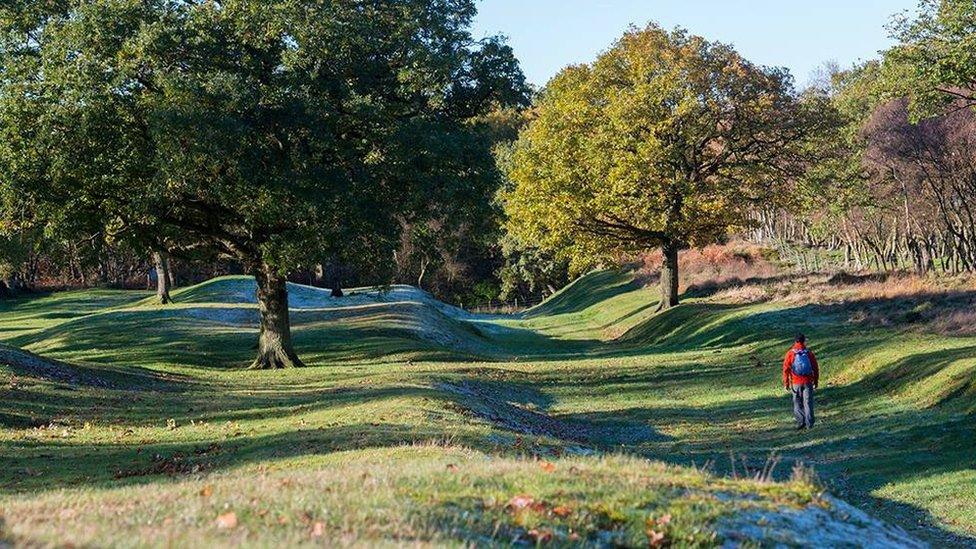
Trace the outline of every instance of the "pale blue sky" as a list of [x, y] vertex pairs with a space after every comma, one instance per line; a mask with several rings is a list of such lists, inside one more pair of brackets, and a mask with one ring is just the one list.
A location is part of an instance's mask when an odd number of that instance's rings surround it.
[[591, 61], [625, 31], [630, 24], [642, 25], [653, 20], [666, 27], [681, 26], [707, 38], [733, 44], [745, 57], [759, 64], [788, 67], [799, 85], [806, 83], [813, 71], [825, 61], [837, 61], [843, 68], [857, 61], [876, 57], [878, 51], [891, 45], [885, 27], [892, 15], [917, 6], [917, 0], [580, 0], [478, 0], [479, 14], [474, 30], [475, 38], [497, 33], [506, 34], [530, 82], [542, 86], [564, 66]]

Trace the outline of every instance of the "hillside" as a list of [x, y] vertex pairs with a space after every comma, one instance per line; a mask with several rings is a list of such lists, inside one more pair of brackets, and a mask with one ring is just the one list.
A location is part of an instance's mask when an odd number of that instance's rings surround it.
[[[976, 479], [970, 466], [976, 339], [856, 322], [845, 308], [775, 299], [740, 303], [717, 295], [689, 300], [677, 309], [654, 315], [655, 291], [643, 289], [625, 272], [597, 272], [584, 277], [549, 301], [517, 317], [473, 317], [406, 286], [383, 292], [360, 289], [342, 300], [310, 287], [290, 286], [295, 342], [310, 368], [275, 372], [242, 371], [252, 352], [257, 323], [249, 279], [230, 276], [178, 291], [175, 306], [151, 306], [145, 292], [73, 292], [0, 303], [0, 341], [112, 381], [111, 387], [47, 378], [7, 365], [0, 414], [2, 540], [12, 544], [155, 545], [198, 543], [266, 545], [309, 543], [441, 544], [535, 542], [644, 545], [660, 536], [672, 544], [709, 545], [764, 539], [807, 546], [834, 546], [848, 542], [890, 546], [965, 545], [976, 539]], [[777, 362], [795, 330], [805, 330], [825, 366], [817, 427], [807, 434], [792, 432]]]

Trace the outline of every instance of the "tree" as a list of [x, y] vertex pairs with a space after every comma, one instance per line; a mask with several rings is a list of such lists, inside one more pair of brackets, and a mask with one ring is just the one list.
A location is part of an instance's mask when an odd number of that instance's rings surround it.
[[569, 282], [567, 260], [558, 258], [554, 253], [532, 247], [522, 247], [519, 242], [509, 235], [505, 235], [501, 240], [502, 250], [505, 261], [498, 274], [501, 284], [499, 299], [506, 300], [514, 299], [526, 305], [536, 299], [550, 296]]
[[522, 134], [514, 152], [509, 173], [512, 184], [503, 194], [509, 229], [520, 241], [559, 251], [571, 258], [576, 272], [613, 253], [662, 248], [661, 310], [678, 304], [678, 251], [686, 247], [706, 244], [747, 223], [747, 207], [769, 197], [772, 183], [798, 164], [803, 139], [814, 130], [813, 108], [795, 97], [787, 71], [754, 66], [728, 46], [707, 41], [682, 30], [668, 31], [652, 24], [643, 29], [632, 29], [593, 64], [566, 68], [545, 89], [536, 108], [536, 118]]
[[886, 54], [887, 64], [895, 70], [888, 81], [895, 97], [906, 96], [911, 98], [913, 117], [936, 115], [947, 106], [976, 108], [976, 3], [971, 0], [921, 0], [917, 18], [906, 14], [897, 18], [892, 26], [893, 36], [901, 42]]
[[524, 108], [530, 104], [529, 91], [521, 78], [513, 78], [515, 92], [500, 94], [492, 102], [493, 107], [491, 111], [468, 120], [469, 133], [466, 139], [455, 142], [461, 152], [458, 157], [468, 159], [462, 169], [467, 173], [466, 185], [453, 187], [447, 199], [427, 202], [416, 209], [411, 217], [403, 219], [400, 243], [395, 255], [399, 280], [408, 281], [444, 300], [456, 303], [470, 303], [476, 296], [472, 293], [478, 283], [495, 277], [502, 260], [498, 243], [501, 231], [501, 210], [495, 198], [503, 182], [502, 168], [493, 159], [493, 152], [507, 148], [515, 140], [524, 121]]
[[[396, 241], [397, 219], [427, 201], [447, 199], [453, 187], [466, 184], [468, 160], [455, 145], [470, 133], [464, 121], [487, 111], [493, 101], [517, 87], [517, 65], [500, 41], [473, 42], [467, 30], [476, 11], [471, 0], [405, 0], [397, 3], [350, 0], [232, 0], [209, 2], [99, 0], [79, 3], [50, 3], [50, 11], [38, 14], [31, 3], [4, 9], [2, 98], [5, 135], [14, 143], [3, 157], [6, 187], [63, 216], [67, 205], [81, 207], [117, 237], [156, 250], [163, 241], [173, 256], [216, 255], [235, 259], [257, 282], [260, 322], [258, 353], [252, 368], [278, 368], [302, 365], [292, 345], [285, 274], [298, 267], [314, 265], [326, 250], [365, 240], [385, 245]], [[22, 166], [21, 157], [29, 150], [44, 160], [36, 166]]]
[[814, 142], [818, 159], [791, 195], [798, 196], [800, 208], [776, 211], [779, 226], [768, 227], [765, 234], [778, 234], [777, 239], [836, 249], [843, 245], [843, 268], [895, 271], [910, 268], [920, 273], [936, 271], [955, 272], [976, 270], [976, 236], [971, 229], [976, 219], [969, 197], [976, 193], [974, 151], [976, 147], [976, 114], [962, 97], [935, 95], [926, 115], [914, 92], [928, 89], [913, 78], [914, 68], [905, 62], [897, 48], [883, 57], [835, 74], [830, 85], [822, 88], [842, 122], [832, 131], [821, 133]]
[[172, 299], [170, 295], [171, 278], [169, 253], [165, 251], [155, 251], [152, 253], [153, 267], [155, 271], [157, 298], [160, 304], [168, 304], [172, 303]]

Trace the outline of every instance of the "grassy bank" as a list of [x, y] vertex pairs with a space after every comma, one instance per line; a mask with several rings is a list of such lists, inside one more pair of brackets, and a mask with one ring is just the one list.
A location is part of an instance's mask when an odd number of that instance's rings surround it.
[[[13, 543], [178, 544], [192, 540], [274, 544], [299, 542], [461, 543], [535, 541], [645, 544], [660, 533], [679, 543], [709, 545], [728, 539], [803, 535], [794, 522], [777, 530], [777, 518], [792, 508], [838, 508], [818, 495], [821, 484], [874, 516], [899, 524], [930, 543], [968, 544], [976, 533], [976, 479], [972, 467], [976, 340], [858, 322], [849, 307], [769, 301], [740, 303], [702, 296], [664, 314], [653, 315], [655, 292], [641, 288], [623, 273], [594, 273], [521, 317], [470, 318], [408, 291], [338, 303], [307, 295], [294, 305], [295, 342], [310, 368], [280, 372], [244, 372], [256, 337], [254, 306], [241, 299], [243, 279], [225, 279], [178, 294], [176, 306], [153, 307], [142, 292], [71, 292], [0, 303], [0, 342], [82, 365], [112, 386], [69, 385], [8, 366], [0, 400], [4, 537]], [[795, 330], [806, 331], [824, 367], [816, 429], [799, 435], [791, 430], [789, 404], [779, 380], [779, 359]], [[771, 475], [783, 483], [735, 480], [754, 477], [778, 462]], [[799, 461], [816, 470], [816, 483], [806, 471], [790, 482]]]

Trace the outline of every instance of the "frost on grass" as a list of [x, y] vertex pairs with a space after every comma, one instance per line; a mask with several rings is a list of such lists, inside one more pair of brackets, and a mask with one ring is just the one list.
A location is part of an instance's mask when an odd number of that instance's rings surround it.
[[[369, 316], [380, 318], [392, 328], [402, 330], [410, 337], [452, 350], [476, 354], [489, 353], [479, 329], [464, 321], [476, 319], [480, 317], [438, 300], [422, 290], [407, 285], [398, 285], [387, 288], [365, 288], [350, 290], [342, 297], [333, 297], [328, 289], [288, 283], [288, 300], [295, 326], [308, 322], [354, 320]], [[177, 296], [177, 302], [187, 305], [166, 308], [163, 312], [172, 317], [182, 317], [239, 327], [257, 327], [258, 320], [257, 309], [248, 305], [256, 305], [255, 281], [248, 277], [223, 277], [186, 289]]]
[[733, 548], [751, 540], [761, 540], [771, 546], [818, 548], [853, 547], [879, 547], [912, 549], [929, 547], [901, 529], [873, 518], [845, 502], [825, 495], [817, 501], [802, 508], [781, 508], [777, 510], [753, 510], [732, 515], [720, 521], [715, 530], [725, 541], [723, 547]]
[[[408, 285], [396, 285], [385, 288], [360, 288], [348, 290], [344, 297], [331, 297], [331, 290], [288, 282], [287, 286], [290, 309], [326, 309], [356, 307], [387, 303], [419, 303], [432, 306], [451, 318], [467, 318], [473, 315], [461, 309], [437, 300], [426, 292]], [[256, 284], [253, 278], [238, 276], [217, 278], [182, 291], [179, 295], [185, 298], [178, 301], [202, 303], [256, 304]]]

